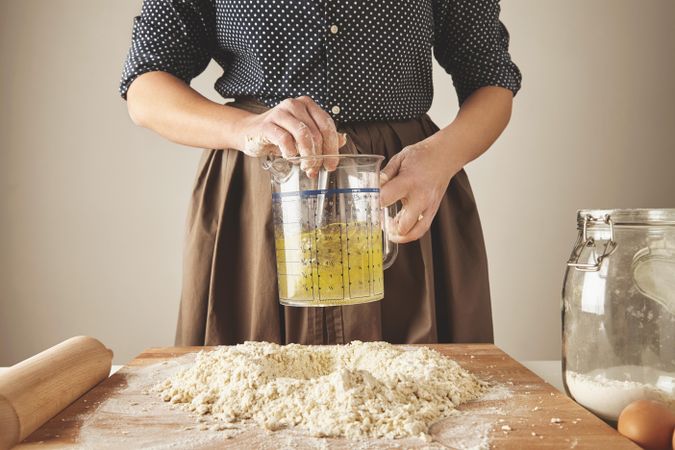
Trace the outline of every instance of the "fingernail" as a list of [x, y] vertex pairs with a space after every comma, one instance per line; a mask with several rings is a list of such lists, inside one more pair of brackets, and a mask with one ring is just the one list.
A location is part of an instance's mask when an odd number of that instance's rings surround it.
[[381, 186], [385, 184], [389, 181], [389, 177], [384, 173], [380, 173], [379, 179], [380, 185]]

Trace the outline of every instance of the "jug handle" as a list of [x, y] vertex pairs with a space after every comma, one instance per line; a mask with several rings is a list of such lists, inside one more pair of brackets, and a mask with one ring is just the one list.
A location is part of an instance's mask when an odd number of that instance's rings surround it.
[[383, 269], [387, 269], [392, 266], [392, 265], [396, 259], [398, 252], [398, 244], [390, 240], [389, 222], [391, 222], [398, 212], [397, 202], [387, 207], [382, 208], [383, 218]]

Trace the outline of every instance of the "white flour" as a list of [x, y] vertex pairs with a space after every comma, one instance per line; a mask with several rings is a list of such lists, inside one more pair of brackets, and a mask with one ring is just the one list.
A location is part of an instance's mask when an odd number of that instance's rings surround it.
[[487, 390], [488, 385], [436, 351], [423, 347], [405, 350], [383, 342], [365, 343], [356, 341], [344, 346], [307, 346], [249, 342], [232, 347], [222, 347], [210, 352], [200, 352], [193, 365], [178, 372], [153, 388], [165, 401], [182, 405], [189, 410], [202, 414], [210, 414], [226, 421], [234, 422], [249, 419], [270, 430], [297, 427], [314, 436], [343, 436], [354, 439], [365, 438], [398, 438], [418, 436], [428, 439], [430, 425], [457, 412], [455, 406], [477, 398]]
[[566, 371], [566, 382], [571, 394], [576, 401], [597, 415], [608, 420], [616, 420], [623, 409], [633, 401], [641, 399], [650, 399], [659, 401], [669, 405], [675, 412], [675, 373], [664, 372], [653, 368], [637, 366], [622, 366], [605, 369], [600, 369], [584, 374], [571, 371]]

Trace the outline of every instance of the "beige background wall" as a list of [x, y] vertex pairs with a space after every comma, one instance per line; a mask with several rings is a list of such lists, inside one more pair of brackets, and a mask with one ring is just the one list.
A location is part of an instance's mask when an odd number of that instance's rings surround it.
[[[132, 17], [139, 11], [141, 0], [0, 0], [0, 365], [8, 365], [74, 334], [88, 334], [99, 338], [116, 352], [115, 361], [120, 364], [148, 346], [172, 344], [179, 292], [184, 216], [199, 151], [176, 146], [132, 125], [116, 92], [122, 62], [128, 46]], [[503, 18], [512, 33], [512, 52], [525, 76], [524, 89], [517, 99], [511, 127], [488, 154], [468, 167], [484, 222], [489, 254], [497, 344], [520, 359], [557, 359], [559, 355], [559, 298], [565, 261], [575, 237], [575, 209], [582, 207], [675, 207], [675, 3], [670, 0], [637, 1], [619, 0], [504, 0]], [[446, 124], [456, 112], [456, 100], [447, 76], [435, 68], [436, 99], [431, 114], [439, 124]], [[210, 94], [218, 69], [212, 66], [194, 85]]]

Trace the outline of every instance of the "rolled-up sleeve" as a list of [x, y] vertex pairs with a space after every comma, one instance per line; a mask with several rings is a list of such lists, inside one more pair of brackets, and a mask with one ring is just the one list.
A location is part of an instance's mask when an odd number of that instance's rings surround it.
[[436, 0], [434, 4], [434, 56], [439, 63], [452, 77], [460, 104], [478, 88], [486, 86], [497, 86], [510, 89], [515, 96], [521, 86], [521, 72], [512, 60], [509, 51], [509, 33], [499, 18], [500, 10], [499, 0]]
[[136, 78], [144, 73], [155, 71], [167, 72], [188, 83], [205, 70], [212, 56], [215, 38], [215, 15], [210, 0], [144, 0], [141, 15], [134, 19], [131, 46], [126, 59], [119, 89], [121, 96], [125, 99], [130, 85]]

